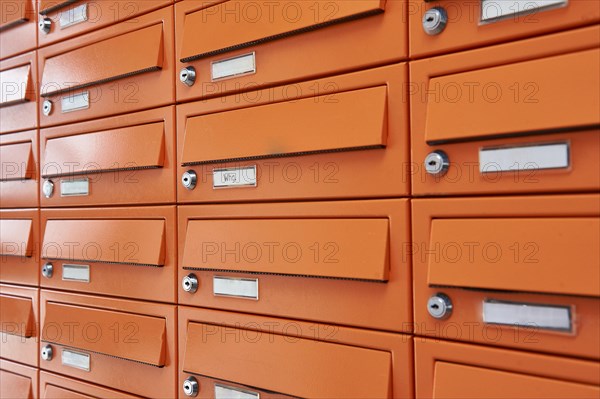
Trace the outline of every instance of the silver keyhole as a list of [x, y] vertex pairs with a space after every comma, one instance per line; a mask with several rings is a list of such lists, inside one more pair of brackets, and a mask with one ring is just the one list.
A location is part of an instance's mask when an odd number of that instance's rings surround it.
[[423, 28], [426, 34], [431, 35], [436, 35], [442, 32], [445, 28], [447, 24], [448, 20], [447, 12], [444, 8], [440, 7], [435, 7], [426, 11], [423, 17], [422, 22]]
[[44, 100], [42, 107], [42, 111], [45, 116], [49, 116], [52, 111], [53, 105], [52, 101], [48, 100]]
[[189, 274], [183, 278], [182, 281], [182, 286], [183, 290], [190, 293], [194, 293], [197, 291], [199, 283], [196, 275], [194, 274]]
[[54, 190], [54, 183], [50, 180], [45, 180], [42, 186], [42, 190], [45, 197], [48, 198], [52, 197]]
[[51, 29], [52, 21], [50, 18], [46, 17], [41, 17], [38, 23], [38, 27], [41, 32], [45, 34], [49, 33]]
[[424, 163], [425, 169], [427, 173], [435, 176], [439, 176], [444, 175], [447, 171], [450, 165], [448, 157], [446, 153], [440, 150], [429, 153], [425, 159]]
[[197, 182], [197, 176], [196, 172], [192, 170], [187, 170], [189, 171], [184, 172], [182, 176], [181, 181], [184, 187], [189, 190], [193, 190], [196, 186]]
[[42, 275], [47, 278], [51, 278], [53, 275], [53, 264], [49, 262], [48, 262], [44, 264], [42, 268]]
[[198, 395], [199, 389], [199, 384], [196, 378], [192, 376], [189, 376], [183, 383], [183, 390], [185, 395], [190, 397], [194, 397]]
[[179, 75], [180, 81], [184, 84], [188, 86], [192, 86], [195, 82], [196, 78], [196, 71], [194, 67], [190, 66], [184, 68], [182, 68]]
[[451, 300], [446, 294], [439, 293], [429, 298], [427, 305], [428, 312], [433, 318], [440, 319], [445, 319], [449, 317], [452, 311], [453, 306]]
[[41, 350], [41, 358], [46, 361], [48, 361], [52, 360], [53, 356], [53, 350], [52, 346], [48, 345], [45, 345]]

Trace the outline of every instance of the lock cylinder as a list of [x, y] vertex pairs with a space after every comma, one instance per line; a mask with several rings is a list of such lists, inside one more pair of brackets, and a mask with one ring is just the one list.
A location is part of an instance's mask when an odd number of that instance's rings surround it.
[[44, 100], [42, 106], [42, 111], [45, 116], [49, 116], [52, 111], [53, 105], [52, 101], [48, 100]]
[[194, 293], [197, 291], [199, 283], [196, 275], [194, 274], [189, 274], [183, 278], [182, 281], [182, 286], [183, 290], [190, 293]]
[[47, 34], [50, 32], [52, 24], [52, 20], [50, 18], [46, 17], [41, 17], [38, 23], [38, 27], [41, 32], [45, 34]]
[[192, 376], [189, 376], [183, 383], [182, 387], [185, 395], [190, 397], [194, 397], [198, 395], [199, 389], [199, 384], [196, 378]]
[[52, 360], [53, 356], [53, 349], [51, 345], [47, 345], [41, 348], [41, 358], [46, 361], [48, 361]]
[[181, 83], [182, 83], [188, 86], [192, 86], [195, 82], [196, 78], [196, 71], [194, 67], [190, 66], [183, 68], [180, 71], [179, 76]]
[[440, 7], [435, 7], [426, 11], [423, 17], [422, 22], [423, 28], [426, 34], [431, 36], [440, 34], [445, 28], [447, 24], [448, 20], [447, 12], [444, 8]]
[[187, 170], [189, 171], [184, 172], [181, 178], [181, 181], [184, 187], [189, 190], [193, 190], [196, 186], [197, 182], [197, 176], [196, 172], [192, 170]]
[[436, 150], [428, 154], [425, 159], [424, 163], [425, 169], [428, 174], [436, 176], [440, 176], [444, 175], [447, 171], [450, 165], [448, 156], [445, 152], [440, 150]]
[[450, 298], [446, 295], [442, 293], [437, 293], [429, 298], [427, 305], [428, 312], [433, 318], [438, 319], [447, 319], [451, 315], [453, 307]]
[[45, 180], [42, 186], [42, 190], [45, 197], [48, 198], [52, 197], [54, 190], [54, 183], [50, 180]]
[[44, 264], [42, 268], [42, 275], [47, 278], [51, 278], [53, 275], [53, 264], [49, 262], [48, 262]]

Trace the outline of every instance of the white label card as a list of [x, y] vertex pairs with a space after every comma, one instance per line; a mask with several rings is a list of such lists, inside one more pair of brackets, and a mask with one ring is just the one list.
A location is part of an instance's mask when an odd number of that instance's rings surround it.
[[[528, 13], [532, 13], [540, 10], [559, 6], [563, 6], [567, 4], [567, 0], [482, 0], [481, 11], [481, 22], [484, 23], [494, 22], [500, 20], [505, 19], [511, 16]], [[533, 23], [537, 21], [529, 21]]]
[[248, 279], [213, 276], [213, 294], [216, 296], [224, 296], [258, 300], [258, 279]]
[[505, 171], [532, 170], [555, 169], [569, 168], [569, 147], [568, 143], [555, 143], [553, 144], [547, 144], [493, 148], [482, 148], [479, 152], [479, 168], [481, 173], [489, 173]]
[[229, 168], [213, 169], [213, 189], [224, 188], [247, 187], [257, 187], [257, 179], [256, 166], [251, 166], [249, 167]]
[[255, 52], [232, 58], [216, 61], [211, 64], [211, 73], [213, 81], [230, 78], [237, 76], [250, 74], [256, 72]]
[[218, 384], [215, 384], [215, 396], [214, 394], [215, 399], [259, 399], [261, 394], [243, 390], [238, 388], [230, 387]]
[[88, 17], [87, 6], [87, 2], [76, 7], [62, 11], [60, 14], [60, 18], [59, 23], [61, 29], [63, 29], [83, 22], [87, 21]]
[[90, 355], [85, 353], [77, 352], [65, 349], [63, 348], [61, 358], [63, 365], [83, 370], [90, 371]]
[[77, 94], [65, 96], [61, 100], [62, 113], [72, 112], [80, 110], [89, 108], [89, 92], [85, 91]]
[[571, 331], [572, 327], [571, 322], [571, 314], [570, 307], [566, 306], [555, 306], [493, 301], [487, 299], [483, 304], [483, 319], [485, 323], [496, 324], [554, 330]]
[[80, 179], [70, 180], [61, 180], [60, 185], [60, 191], [62, 197], [69, 196], [85, 196], [89, 195], [89, 179], [85, 178]]
[[69, 281], [85, 282], [88, 283], [90, 282], [90, 265], [63, 264], [62, 280]]

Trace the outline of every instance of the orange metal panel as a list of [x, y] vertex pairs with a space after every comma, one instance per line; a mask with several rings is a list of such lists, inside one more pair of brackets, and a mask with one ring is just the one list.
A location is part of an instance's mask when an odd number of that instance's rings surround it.
[[600, 368], [598, 363], [589, 361], [507, 350], [426, 339], [415, 339], [415, 356], [416, 396], [420, 398], [515, 398], [585, 398], [596, 397], [600, 392]]
[[39, 283], [39, 252], [38, 247], [40, 242], [39, 227], [39, 211], [35, 209], [23, 209], [19, 210], [0, 210], [0, 282], [37, 286]]
[[47, 399], [91, 399], [100, 398], [123, 399], [129, 399], [140, 398], [137, 396], [131, 395], [91, 384], [46, 372], [40, 372], [40, 398]]
[[[417, 199], [412, 202], [413, 243], [409, 251], [413, 258], [414, 291], [416, 333], [443, 338], [596, 359], [600, 358], [600, 317], [598, 310], [600, 291], [598, 273], [600, 262], [597, 252], [600, 196], [581, 194], [555, 196], [437, 199]], [[446, 295], [452, 301], [452, 311], [446, 319], [436, 319], [429, 314], [428, 299], [439, 293]], [[505, 306], [499, 320], [490, 306]], [[562, 316], [539, 316], [552, 309], [559, 309]], [[554, 321], [569, 318], [561, 325], [555, 325]]]
[[[319, 198], [387, 197], [408, 195], [410, 174], [407, 114], [406, 89], [406, 64], [399, 64], [335, 77], [181, 105], [177, 107], [178, 149], [178, 176], [190, 170], [197, 174], [197, 186], [190, 190], [178, 182], [178, 202], [246, 201]], [[256, 185], [234, 189], [214, 189], [213, 170], [223, 168], [256, 168]]]
[[[507, 2], [503, 6], [502, 1], [489, 2], [463, 0], [453, 1], [440, 0], [434, 1], [411, 0], [408, 6], [409, 10], [408, 14], [410, 49], [411, 57], [422, 57], [520, 39], [597, 23], [600, 19], [600, 5], [593, 1], [578, 1], [550, 2], [557, 6], [535, 9], [539, 5], [546, 6], [549, 2]], [[437, 7], [445, 8], [448, 21], [445, 29], [437, 35], [428, 35], [423, 28], [423, 19], [427, 11]], [[503, 18], [496, 18], [488, 22], [482, 21], [482, 17], [495, 17], [503, 14], [502, 7], [508, 14]]]
[[7, 58], [23, 52], [32, 50], [37, 46], [37, 40], [36, 33], [37, 29], [36, 10], [35, 0], [13, 0], [0, 2], [0, 59]]
[[[409, 240], [408, 200], [363, 201], [231, 205], [179, 206], [179, 278], [181, 282], [190, 272], [198, 278], [198, 289], [194, 294], [179, 287], [179, 303], [242, 312], [325, 322], [400, 332], [411, 331], [411, 306], [410, 258], [402, 257], [402, 248]], [[243, 296], [224, 296], [214, 287], [225, 279], [225, 284], [250, 280], [256, 291], [252, 300]]]
[[37, 367], [38, 363], [39, 321], [39, 290], [36, 288], [0, 284], [0, 322], [1, 326], [0, 337], [0, 351], [3, 359], [7, 359]]
[[[41, 294], [41, 313], [42, 339], [40, 343], [41, 348], [51, 345], [53, 355], [51, 359], [41, 361], [40, 366], [43, 370], [61, 374], [137, 395], [149, 397], [175, 397], [176, 363], [176, 306], [63, 293], [43, 290]], [[79, 362], [69, 362], [74, 353]], [[69, 343], [69, 337], [73, 342]]]
[[17, 207], [22, 208], [39, 206], [37, 190], [38, 182], [38, 147], [37, 130], [17, 133], [0, 135], [0, 165], [1, 169], [0, 180], [0, 208], [12, 208]]
[[[407, 3], [403, 0], [316, 1], [306, 2], [280, 1], [276, 2], [258, 1], [250, 3], [238, 0], [204, 2], [196, 0], [187, 0], [176, 3], [177, 70], [186, 67], [193, 67], [196, 71], [196, 82], [192, 87], [177, 82], [177, 99], [183, 100], [220, 95], [305, 79], [396, 62], [406, 58], [407, 50], [405, 14]], [[254, 73], [232, 73], [226, 80], [212, 75], [212, 64], [254, 52]]]
[[37, 369], [0, 358], [0, 386], [0, 399], [12, 399], [16, 398], [23, 399], [38, 399], [38, 379], [39, 373]]
[[160, 106], [172, 103], [174, 99], [172, 58], [173, 54], [173, 22], [172, 9], [167, 7], [134, 19], [70, 40], [38, 50], [40, 64], [39, 73], [42, 98], [53, 103], [48, 116], [40, 109], [41, 126], [48, 126]]
[[[42, 266], [49, 261], [53, 267], [53, 275], [42, 280], [41, 284], [45, 287], [167, 302], [175, 302], [176, 273], [175, 226], [176, 211], [174, 206], [167, 207], [110, 208], [42, 210]], [[73, 278], [69, 271], [82, 271], [84, 275], [76, 274]]]
[[[0, 61], [0, 81], [1, 85], [0, 96], [0, 134], [14, 132], [24, 130], [37, 128], [38, 122], [37, 87], [36, 83], [37, 75], [37, 68], [36, 51], [5, 60]], [[0, 7], [4, 7], [4, 1]]]
[[[597, 110], [600, 106], [600, 55], [598, 51], [600, 27], [595, 26], [533, 39], [419, 61], [411, 64], [411, 92], [412, 172], [413, 194], [422, 195], [533, 192], [598, 191], [600, 187], [600, 170], [596, 167], [600, 147], [600, 118]], [[429, 174], [426, 170], [427, 155], [442, 150], [447, 156], [449, 166], [445, 174]], [[558, 146], [561, 152], [560, 156], [549, 156], [547, 151]], [[497, 154], [490, 159], [487, 154]]]
[[[233, 388], [240, 387], [246, 392], [274, 397], [290, 395], [305, 397], [388, 398], [413, 397], [412, 378], [412, 340], [409, 336], [295, 321], [185, 307], [179, 307], [180, 383], [189, 376], [204, 378], [199, 388], [199, 398], [215, 397], [215, 386], [220, 385]], [[182, 389], [178, 397], [183, 397]]]

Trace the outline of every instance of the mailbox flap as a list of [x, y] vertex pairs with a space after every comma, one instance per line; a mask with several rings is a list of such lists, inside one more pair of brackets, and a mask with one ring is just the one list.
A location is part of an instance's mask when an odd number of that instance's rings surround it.
[[47, 15], [47, 14], [57, 10], [68, 6], [80, 0], [39, 0], [39, 13], [43, 15]]
[[[261, 14], [256, 20], [249, 18], [239, 18], [239, 11], [235, 14], [238, 18], [233, 18], [231, 10], [244, 6], [244, 1], [236, 0], [230, 0], [208, 7], [187, 15], [184, 20], [183, 41], [181, 53], [181, 61], [186, 62], [205, 57], [255, 45], [339, 23], [381, 13], [384, 11], [385, 0], [361, 0], [328, 2], [320, 0], [313, 2], [296, 2], [288, 0], [280, 1], [273, 7], [274, 3], [267, 1], [259, 1], [254, 3], [257, 12]], [[291, 7], [295, 16], [290, 19], [285, 11]]]
[[[284, 394], [302, 397], [343, 398], [386, 398], [391, 396], [392, 358], [389, 352], [299, 338], [250, 331], [246, 333], [252, 334], [253, 340], [235, 338], [234, 327], [224, 327], [195, 323], [188, 323], [183, 369], [184, 372], [196, 374], [247, 385]], [[227, 330], [230, 334], [220, 334]]]
[[[166, 330], [166, 322], [164, 318], [128, 313], [112, 310], [85, 307], [53, 302], [46, 302], [42, 341], [101, 354], [160, 367], [165, 366]], [[96, 339], [90, 340], [85, 334], [85, 328], [75, 328], [69, 333], [65, 330], [56, 335], [56, 327], [65, 329], [74, 323], [83, 326], [94, 325], [99, 333]], [[114, 336], [115, 326], [117, 326], [117, 332], [124, 330], [128, 333]]]
[[[600, 396], [600, 387], [541, 377], [498, 370], [437, 361], [435, 365], [433, 388], [433, 398], [493, 399], [497, 398], [500, 391], [503, 398], [511, 399], [532, 398], [542, 398], [547, 397], [568, 399], [573, 398], [591, 398]], [[502, 387], [501, 390], [495, 389], [490, 390], [490, 387]], [[466, 383], [456, 383], [462, 380]]]
[[32, 237], [32, 219], [0, 219], [0, 255], [5, 256], [31, 257], [33, 252]]
[[159, 168], [163, 166], [165, 153], [164, 130], [164, 122], [148, 124], [104, 131], [52, 138], [47, 140], [44, 157], [43, 177], [50, 177], [94, 173], [108, 171]]
[[30, 378], [4, 370], [0, 370], [0, 398], [10, 398], [29, 399], [33, 398], [32, 386], [32, 382]]
[[97, 398], [67, 389], [50, 384], [47, 384], [45, 387], [43, 397], [45, 399], [97, 399]]
[[[389, 270], [389, 219], [366, 219], [265, 219], [243, 220], [190, 220], [188, 224], [182, 262], [184, 268], [255, 273], [296, 275], [300, 276], [383, 281], [387, 281]], [[274, 256], [274, 251], [281, 252], [282, 256]]]
[[0, 179], [0, 181], [6, 181], [32, 179], [34, 162], [31, 142], [25, 142], [14, 144], [0, 145], [0, 157], [2, 164], [2, 169]]
[[66, 220], [48, 220], [46, 224], [42, 252], [43, 259], [129, 264], [153, 266], [163, 266], [165, 262], [165, 220], [149, 219], [92, 219]]
[[429, 285], [450, 286], [513, 291], [538, 292], [571, 295], [600, 296], [600, 253], [596, 250], [600, 237], [600, 218], [525, 218], [433, 219], [431, 227], [430, 249], [432, 254], [428, 258], [428, 281]]
[[315, 153], [385, 147], [387, 138], [387, 89], [383, 86], [335, 94], [335, 101], [328, 101], [326, 96], [309, 98], [204, 115], [188, 118], [186, 126], [182, 159], [182, 165], [299, 155]]
[[17, 104], [33, 100], [33, 92], [31, 74], [31, 65], [27, 64], [19, 67], [5, 70], [0, 72], [1, 95], [0, 96], [0, 107]]
[[35, 321], [33, 311], [33, 304], [30, 298], [10, 296], [6, 295], [0, 295], [0, 318], [1, 332], [6, 334], [17, 335], [26, 338], [34, 337], [35, 325]]
[[0, 8], [0, 32], [19, 24], [23, 23], [29, 20], [29, 16], [33, 14], [31, 8], [32, 4], [32, 0], [12, 0], [4, 2]]
[[45, 61], [41, 86], [49, 89], [43, 93], [45, 97], [98, 84], [109, 82], [118, 79], [161, 69], [163, 64], [163, 24], [157, 24], [117, 36], [81, 47], [65, 53], [57, 55]]
[[[435, 89], [439, 93], [459, 90], [457, 96], [452, 95], [453, 100], [436, 100], [430, 97], [427, 103], [425, 137], [427, 144], [434, 144], [537, 132], [558, 131], [573, 128], [581, 128], [600, 124], [600, 92], [589, 88], [600, 86], [600, 50], [596, 49], [455, 74], [434, 78], [429, 81], [429, 92]], [[478, 84], [477, 94], [469, 95], [469, 87], [473, 88], [473, 84]]]

